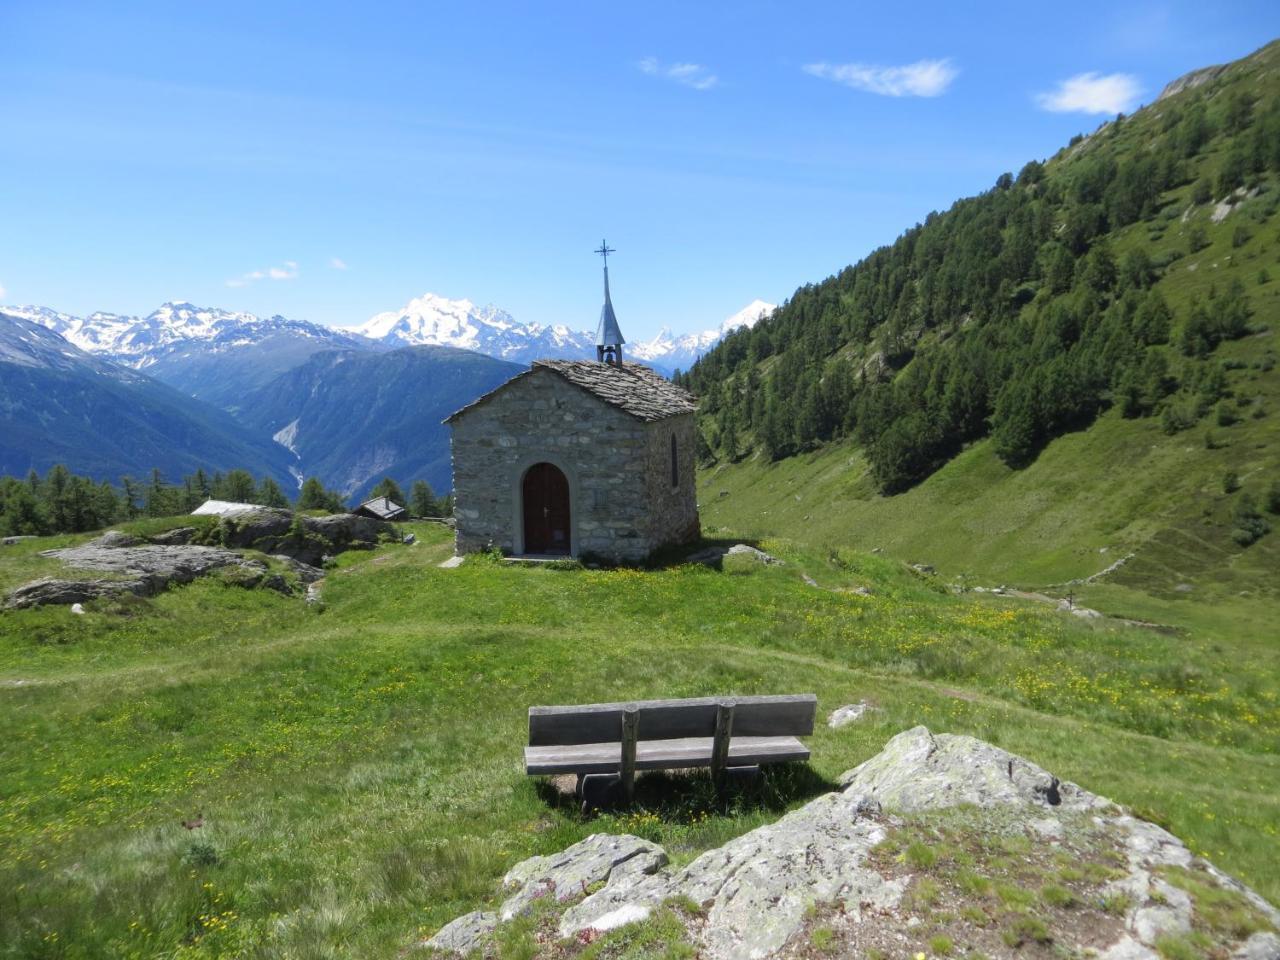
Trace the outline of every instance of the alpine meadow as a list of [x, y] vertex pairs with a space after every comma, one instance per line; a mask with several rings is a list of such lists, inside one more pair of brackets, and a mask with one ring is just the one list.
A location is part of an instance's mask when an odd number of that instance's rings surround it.
[[[1096, 33], [1091, 51], [1179, 50], [1142, 107], [1137, 76], [1084, 72], [1014, 104], [983, 89], [1009, 130], [956, 142], [944, 97], [974, 125], [981, 47], [942, 12], [872, 12], [856, 43], [846, 13], [740, 9], [590, 10], [591, 29], [548, 9], [342, 11], [324, 1], [312, 9], [255, 9], [251, 27], [215, 9], [98, 12], [19, 4], [0, 20], [14, 31], [13, 155], [53, 217], [97, 137], [102, 191], [86, 222], [122, 233], [97, 264], [59, 227], [86, 278], [56, 280], [24, 252], [42, 231], [0, 249], [5, 281], [61, 308], [0, 305], [0, 960], [446, 958], [473, 960], [1280, 960], [1280, 39], [1221, 66], [1171, 34], [1206, 22], [1190, 5], [1141, 11], [1141, 39], [1095, 10], [1068, 18], [1053, 64]], [[869, 221], [900, 180], [870, 186], [833, 113], [846, 100], [886, 169], [978, 165], [1024, 144], [1017, 110], [1109, 118], [1046, 157], [977, 182], [991, 187], [857, 248], [871, 253], [786, 297], [746, 249], [807, 231], [825, 239], [824, 164], [848, 161]], [[200, 265], [229, 309], [162, 300], [152, 284], [107, 275], [130, 256], [139, 275]], [[1274, 11], [1241, 2], [1212, 43], [1236, 56], [1274, 35]], [[134, 32], [156, 50], [124, 74], [90, 51]], [[178, 245], [132, 197], [159, 197], [191, 222]], [[420, 290], [428, 283], [489, 283], [506, 309]], [[178, 79], [171, 57], [196, 36], [219, 64]], [[575, 304], [582, 285], [599, 327], [544, 314], [546, 302]], [[91, 312], [85, 296], [114, 296], [137, 315]], [[682, 33], [724, 59], [669, 51]], [[819, 59], [861, 45], [884, 61]], [[626, 62], [624, 77], [599, 73], [603, 52]], [[111, 151], [127, 136], [169, 151]], [[1035, 51], [1011, 51], [1005, 86]], [[79, 152], [52, 163], [41, 150], [66, 143]], [[273, 296], [298, 320], [256, 306]]]

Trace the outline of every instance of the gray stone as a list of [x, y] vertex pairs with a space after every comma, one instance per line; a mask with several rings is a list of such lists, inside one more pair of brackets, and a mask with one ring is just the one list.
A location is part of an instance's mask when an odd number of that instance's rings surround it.
[[182, 545], [189, 544], [196, 534], [195, 527], [179, 527], [147, 538], [150, 543], [158, 545]]
[[1280, 960], [1280, 937], [1271, 932], [1261, 932], [1251, 935], [1232, 955], [1232, 960]]
[[846, 790], [871, 796], [887, 807], [905, 811], [940, 808], [962, 804], [989, 806], [996, 804], [1030, 804], [1043, 808], [1060, 806], [1064, 810], [1081, 810], [1104, 806], [1109, 802], [1070, 783], [1063, 783], [1038, 766], [987, 743], [968, 736], [942, 734], [935, 736], [922, 725], [892, 737], [881, 753], [837, 779]]
[[864, 701], [858, 703], [841, 706], [831, 713], [828, 718], [828, 726], [833, 729], [838, 729], [861, 719], [871, 706]]
[[932, 565], [923, 563], [914, 563], [909, 566], [910, 568], [918, 573], [925, 575], [932, 575], [936, 573], [936, 569]]
[[0, 545], [15, 545], [21, 542], [38, 538], [33, 535], [15, 535], [0, 538]]
[[92, 600], [129, 594], [141, 596], [150, 595], [150, 584], [138, 579], [99, 579], [71, 580], [51, 578], [42, 578], [15, 588], [7, 596], [3, 609], [22, 609], [45, 605], [63, 605], [88, 602]]
[[1156, 952], [1129, 936], [1124, 936], [1098, 955], [1098, 960], [1159, 960], [1159, 956]]
[[498, 914], [493, 912], [477, 911], [456, 918], [423, 943], [423, 946], [447, 953], [451, 953], [465, 956], [482, 947], [500, 920]]
[[438, 564], [438, 567], [445, 569], [454, 569], [461, 566], [465, 561], [465, 557], [461, 555], [455, 555]]
[[503, 887], [512, 893], [499, 908], [499, 916], [505, 921], [528, 911], [539, 898], [550, 895], [563, 902], [585, 897], [592, 886], [605, 882], [605, 889], [620, 893], [631, 889], [640, 879], [651, 875], [667, 864], [667, 855], [661, 847], [649, 841], [629, 835], [594, 834], [558, 854], [530, 858], [513, 867], [504, 878]]
[[[75, 569], [115, 574], [113, 578], [76, 580], [44, 579], [23, 585], [8, 594], [4, 607], [14, 609], [50, 604], [82, 603], [98, 598], [125, 595], [152, 596], [175, 584], [185, 584], [218, 570], [228, 570], [227, 581], [246, 588], [265, 587], [287, 595], [293, 593], [290, 584], [283, 575], [270, 573], [265, 565], [224, 547], [178, 544], [168, 545], [140, 542], [138, 538], [115, 531], [109, 531], [99, 538], [73, 547], [44, 551], [42, 555], [59, 559]], [[323, 575], [322, 570], [283, 554], [280, 558], [305, 584], [315, 582]], [[368, 531], [362, 525], [351, 525], [352, 536], [362, 536]]]
[[307, 586], [324, 578], [324, 571], [320, 568], [284, 555], [273, 555], [272, 559], [281, 563], [299, 578], [300, 582]]
[[735, 544], [728, 549], [727, 554], [731, 556], [744, 556], [765, 565], [780, 565], [785, 562], [757, 548], [744, 544]]
[[297, 515], [298, 527], [294, 527], [295, 513], [285, 509], [263, 508], [252, 512], [224, 518], [219, 522], [219, 534], [223, 545], [233, 548], [253, 548], [269, 554], [286, 556], [312, 566], [322, 565], [325, 557], [351, 549], [371, 549], [383, 541], [400, 539], [393, 524], [373, 518], [348, 513], [318, 517]]

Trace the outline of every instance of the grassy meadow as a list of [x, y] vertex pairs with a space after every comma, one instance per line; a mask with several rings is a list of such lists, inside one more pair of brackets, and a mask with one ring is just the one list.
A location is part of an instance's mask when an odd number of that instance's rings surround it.
[[[1280, 900], [1275, 850], [1280, 823], [1280, 677], [1275, 646], [1240, 630], [1229, 642], [1195, 627], [1177, 634], [1072, 618], [1039, 604], [976, 594], [955, 595], [884, 556], [765, 539], [784, 566], [735, 563], [722, 570], [679, 564], [651, 571], [524, 568], [477, 558], [452, 571], [437, 567], [452, 548], [443, 529], [421, 524], [418, 544], [343, 555], [323, 584], [323, 605], [205, 580], [149, 600], [99, 604], [82, 617], [60, 608], [0, 613], [0, 957], [360, 957], [397, 955], [463, 911], [494, 903], [501, 874], [521, 858], [555, 851], [597, 830], [635, 832], [663, 843], [679, 862], [805, 802], [899, 731], [917, 724], [984, 737], [1150, 816], [1273, 900]], [[776, 770], [759, 789], [721, 804], [701, 779], [643, 785], [634, 810], [587, 821], [521, 768], [528, 705], [655, 697], [809, 691], [818, 693], [820, 713], [811, 766]], [[48, 570], [35, 554], [48, 540], [0, 548], [0, 580], [7, 584]], [[834, 732], [821, 723], [830, 709], [864, 698], [878, 707], [864, 721]]]

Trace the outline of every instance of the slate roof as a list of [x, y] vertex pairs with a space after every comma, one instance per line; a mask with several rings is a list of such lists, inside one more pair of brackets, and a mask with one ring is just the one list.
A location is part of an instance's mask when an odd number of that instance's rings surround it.
[[451, 414], [444, 422], [448, 423], [487, 400], [514, 382], [542, 370], [554, 372], [570, 383], [589, 392], [604, 402], [620, 409], [639, 420], [650, 422], [695, 412], [696, 400], [692, 395], [645, 365], [626, 361], [621, 367], [597, 361], [581, 360], [536, 360], [530, 369]]
[[385, 497], [379, 497], [364, 502], [356, 509], [360, 511], [366, 511], [377, 518], [385, 520], [393, 520], [405, 513], [405, 508]]

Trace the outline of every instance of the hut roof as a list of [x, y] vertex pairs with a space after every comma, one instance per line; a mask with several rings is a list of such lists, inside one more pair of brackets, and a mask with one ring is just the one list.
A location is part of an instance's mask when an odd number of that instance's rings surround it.
[[405, 508], [385, 497], [377, 497], [364, 502], [358, 507], [356, 511], [364, 511], [379, 519], [388, 520], [394, 520], [405, 513]]
[[486, 401], [516, 381], [543, 370], [555, 373], [570, 383], [591, 393], [601, 400], [643, 421], [655, 421], [695, 412], [696, 399], [686, 391], [643, 364], [627, 362], [620, 366], [599, 361], [579, 360], [536, 360], [530, 369], [451, 414], [444, 422], [450, 422]]

